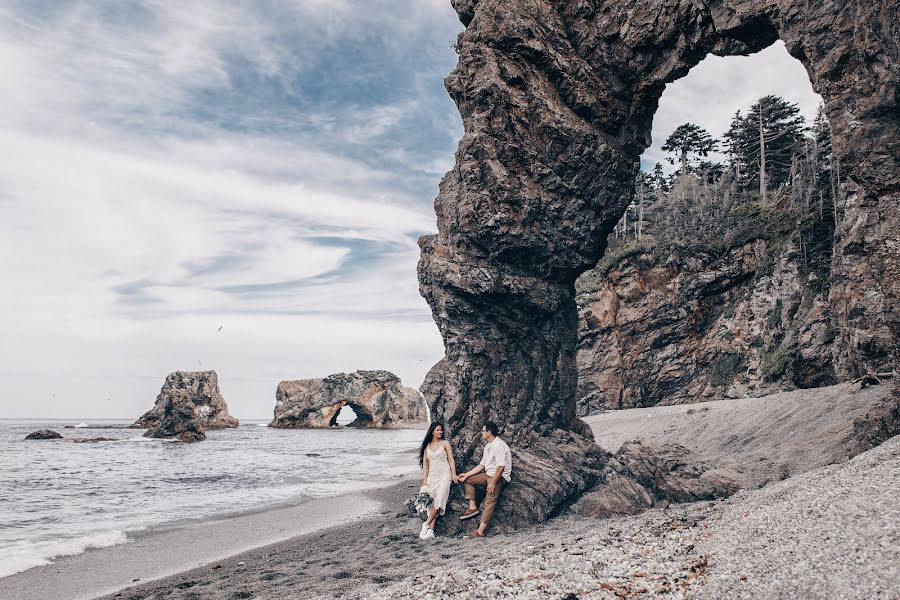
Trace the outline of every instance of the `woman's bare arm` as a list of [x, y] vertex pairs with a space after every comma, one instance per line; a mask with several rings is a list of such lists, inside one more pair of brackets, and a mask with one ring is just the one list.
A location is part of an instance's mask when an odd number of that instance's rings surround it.
[[445, 450], [447, 454], [451, 470], [451, 476], [454, 481], [456, 481], [458, 476], [457, 475], [455, 461], [451, 444], [447, 441], [444, 441], [445, 446]]
[[426, 451], [423, 457], [423, 485], [427, 485], [429, 473], [429, 465], [428, 452]]

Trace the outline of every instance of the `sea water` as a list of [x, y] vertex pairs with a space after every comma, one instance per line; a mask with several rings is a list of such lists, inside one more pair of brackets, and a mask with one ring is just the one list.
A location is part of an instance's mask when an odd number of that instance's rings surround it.
[[[144, 431], [122, 428], [93, 429], [91, 422], [51, 423], [0, 421], [0, 578], [50, 562], [53, 558], [126, 542], [130, 532], [176, 525], [180, 522], [254, 511], [383, 485], [417, 468], [415, 450], [424, 432], [416, 430], [361, 430], [342, 427], [323, 430], [282, 430], [265, 427], [263, 423], [244, 423], [237, 429], [208, 431], [205, 442], [190, 444], [141, 437]], [[64, 440], [23, 440], [29, 432], [48, 427], [64, 435]], [[115, 441], [75, 443], [74, 438], [107, 437]]]

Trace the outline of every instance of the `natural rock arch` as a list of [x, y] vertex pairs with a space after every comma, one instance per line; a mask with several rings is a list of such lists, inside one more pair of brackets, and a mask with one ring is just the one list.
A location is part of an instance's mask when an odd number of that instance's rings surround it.
[[479, 425], [487, 418], [498, 421], [524, 467], [520, 481], [531, 519], [546, 518], [596, 479], [598, 458], [573, 410], [577, 376], [574, 357], [577, 318], [573, 285], [578, 275], [595, 264], [605, 250], [606, 238], [632, 198], [639, 157], [650, 143], [652, 119], [665, 85], [681, 77], [708, 54], [741, 55], [757, 52], [780, 39], [807, 70], [814, 90], [823, 97], [841, 167], [844, 193], [836, 235], [830, 301], [836, 320], [835, 368], [843, 379], [896, 362], [900, 319], [900, 184], [898, 172], [898, 20], [896, 4], [886, 0], [864, 3], [781, 0], [616, 0], [451, 0], [467, 29], [458, 37], [459, 65], [444, 83], [460, 110], [465, 128], [453, 169], [443, 178], [435, 204], [439, 234], [420, 239], [419, 285], [444, 339], [446, 359], [434, 368], [424, 386], [434, 416], [445, 419], [465, 461], [477, 450]]
[[367, 427], [374, 419], [372, 413], [363, 406], [357, 403], [347, 400], [342, 400], [334, 405], [334, 412], [328, 424], [333, 427], [339, 425], [337, 421], [342, 409], [346, 406], [352, 410], [355, 416], [353, 421], [346, 425], [346, 427]]

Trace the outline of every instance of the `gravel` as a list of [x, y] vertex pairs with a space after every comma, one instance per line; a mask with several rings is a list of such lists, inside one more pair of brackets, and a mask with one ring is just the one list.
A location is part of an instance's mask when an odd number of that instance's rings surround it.
[[[744, 491], [724, 501], [680, 505], [627, 518], [598, 521], [566, 517], [527, 532], [468, 542], [466, 567], [432, 569], [385, 588], [359, 595], [370, 599], [505, 598], [554, 598], [571, 600], [601, 598], [898, 598], [900, 587], [900, 436], [845, 463], [822, 468], [754, 491]], [[439, 539], [422, 552], [440, 552]]]

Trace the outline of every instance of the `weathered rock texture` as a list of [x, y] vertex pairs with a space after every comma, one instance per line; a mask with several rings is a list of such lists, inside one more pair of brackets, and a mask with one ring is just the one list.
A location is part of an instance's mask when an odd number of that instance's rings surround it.
[[57, 432], [49, 429], [43, 429], [32, 432], [25, 437], [26, 440], [40, 440], [57, 439], [61, 439], [64, 437]]
[[699, 460], [685, 447], [674, 444], [650, 444], [634, 441], [625, 443], [608, 463], [604, 471], [601, 484], [594, 490], [583, 495], [570, 509], [576, 514], [600, 518], [637, 514], [655, 506], [722, 498], [730, 495], [739, 489], [735, 475], [726, 469], [709, 467]]
[[[489, 417], [503, 425], [505, 438], [523, 454], [537, 439], [547, 441], [570, 430], [588, 435], [575, 416], [577, 321], [573, 282], [602, 256], [607, 238], [632, 197], [640, 153], [650, 144], [652, 119], [665, 85], [684, 75], [708, 54], [739, 55], [756, 52], [782, 38], [789, 52], [804, 64], [834, 130], [834, 150], [841, 162], [846, 199], [840, 202], [830, 302], [837, 326], [839, 378], [874, 369], [896, 358], [900, 321], [900, 174], [898, 167], [898, 15], [891, 3], [801, 2], [797, 0], [642, 1], [627, 0], [451, 0], [467, 29], [458, 37], [459, 66], [444, 82], [462, 115], [465, 130], [453, 169], [443, 178], [435, 205], [439, 234], [420, 239], [419, 285], [444, 339], [447, 362], [442, 393], [433, 405], [435, 415], [446, 420], [464, 460], [475, 454], [481, 421]], [[576, 455], [538, 472], [520, 471], [522, 485], [541, 488], [554, 480], [594, 468]], [[566, 490], [567, 498], [583, 491], [577, 483]], [[557, 502], [553, 494], [540, 501]]]
[[215, 371], [199, 371], [195, 372], [177, 371], [168, 375], [152, 409], [139, 418], [131, 427], [138, 428], [153, 428], [160, 424], [169, 400], [174, 394], [180, 398], [185, 393], [196, 407], [196, 418], [203, 429], [236, 428], [240, 422], [229, 414], [227, 405], [219, 390], [217, 374]]
[[323, 379], [311, 379], [283, 381], [277, 386], [274, 419], [268, 426], [278, 428], [323, 428], [336, 425], [338, 416], [343, 406], [350, 406], [357, 418], [347, 426], [354, 427], [372, 427], [376, 428], [399, 427], [428, 421], [428, 410], [423, 397], [417, 390], [403, 386], [398, 376], [386, 371], [358, 371], [348, 374], [336, 374]]
[[687, 255], [659, 247], [623, 254], [617, 261], [588, 273], [595, 284], [579, 296], [578, 391], [578, 415], [589, 415], [604, 409], [619, 409], [763, 395], [798, 388], [820, 387], [837, 382], [832, 362], [833, 329], [827, 297], [809, 287], [800, 267], [801, 257], [794, 246], [775, 253], [764, 240], [755, 240], [717, 258], [703, 253]]
[[174, 389], [166, 394], [159, 419], [144, 433], [144, 437], [161, 438], [175, 438], [184, 442], [193, 442], [205, 440], [205, 424], [207, 415], [202, 412], [195, 401], [196, 396], [187, 390], [181, 389]]

